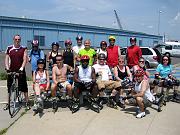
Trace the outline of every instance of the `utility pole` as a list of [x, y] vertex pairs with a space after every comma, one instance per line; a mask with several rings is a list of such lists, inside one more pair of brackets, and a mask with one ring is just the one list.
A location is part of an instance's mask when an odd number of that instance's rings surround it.
[[120, 30], [123, 30], [122, 26], [120, 22], [120, 20], [117, 14], [116, 10], [114, 10], [115, 15], [117, 20], [118, 25]]

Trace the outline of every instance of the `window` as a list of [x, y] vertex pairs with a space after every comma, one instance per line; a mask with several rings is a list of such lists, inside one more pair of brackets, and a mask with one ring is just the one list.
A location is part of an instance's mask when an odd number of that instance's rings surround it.
[[32, 40], [28, 40], [27, 43], [27, 49], [30, 50], [32, 46], [31, 41]]
[[170, 45], [168, 45], [164, 47], [166, 48], [164, 49], [168, 50], [172, 50], [172, 46]]
[[142, 40], [139, 40], [139, 46], [142, 46]]
[[141, 48], [142, 52], [142, 55], [153, 55], [153, 53], [147, 48]]
[[39, 42], [39, 46], [45, 46], [45, 36], [34, 35], [34, 40], [38, 40]]
[[59, 44], [61, 49], [65, 49], [64, 41], [59, 41]]

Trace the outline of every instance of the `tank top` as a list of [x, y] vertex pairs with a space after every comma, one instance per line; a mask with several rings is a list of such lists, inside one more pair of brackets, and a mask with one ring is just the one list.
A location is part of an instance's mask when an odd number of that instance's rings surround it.
[[46, 84], [47, 82], [46, 70], [44, 70], [43, 75], [44, 76], [40, 76], [38, 72], [36, 70], [35, 74], [36, 73], [35, 79], [37, 83], [42, 84]]
[[86, 69], [82, 68], [81, 64], [79, 67], [78, 65], [79, 72], [78, 77], [81, 81], [88, 82], [92, 81], [91, 72], [92, 74], [92, 67], [90, 66], [89, 65]]
[[54, 65], [55, 63], [56, 65], [56, 56], [58, 55], [58, 51], [55, 56], [52, 56], [52, 50], [49, 57], [49, 59], [52, 59]]
[[[148, 99], [148, 100], [152, 102], [156, 99], [155, 98], [150, 91], [150, 87], [148, 85], [148, 88], [145, 92], [144, 97]], [[135, 86], [135, 92], [138, 93], [141, 91], [141, 86], [143, 81], [140, 83], [136, 83]]]
[[125, 72], [120, 71], [119, 66], [117, 66], [118, 72], [118, 76], [121, 80], [125, 80], [123, 79], [128, 76], [127, 71], [127, 70], [126, 66], [122, 66], [125, 68]]
[[72, 67], [74, 67], [74, 57], [73, 50], [67, 51], [68, 50], [64, 50], [63, 54], [64, 60], [64, 64], [66, 64]]

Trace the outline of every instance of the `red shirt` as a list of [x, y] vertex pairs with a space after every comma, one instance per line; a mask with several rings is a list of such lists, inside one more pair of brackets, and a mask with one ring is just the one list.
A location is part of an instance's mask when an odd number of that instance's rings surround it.
[[119, 58], [118, 54], [119, 46], [115, 45], [113, 46], [108, 46], [107, 49], [107, 65], [112, 68], [118, 65], [118, 56]]
[[6, 54], [8, 54], [10, 58], [10, 70], [13, 71], [17, 71], [21, 68], [23, 61], [24, 52], [26, 49], [26, 47], [24, 47], [20, 46], [19, 48], [15, 48], [14, 45], [11, 45], [7, 47]]
[[139, 59], [141, 56], [142, 58], [142, 52], [139, 46], [135, 45], [133, 46], [131, 46], [127, 48], [127, 65], [130, 67], [128, 68], [132, 68], [134, 65], [138, 65]]

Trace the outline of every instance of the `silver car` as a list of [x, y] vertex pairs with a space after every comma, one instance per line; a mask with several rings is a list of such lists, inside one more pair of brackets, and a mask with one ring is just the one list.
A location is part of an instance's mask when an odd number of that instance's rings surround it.
[[[146, 58], [145, 59], [145, 63], [147, 68], [157, 67], [157, 66], [159, 63], [161, 59], [161, 55], [160, 53], [157, 49], [148, 47], [140, 47], [142, 51], [142, 57]], [[126, 51], [127, 47], [123, 47], [125, 48], [121, 48], [121, 55], [124, 56], [126, 55]]]

